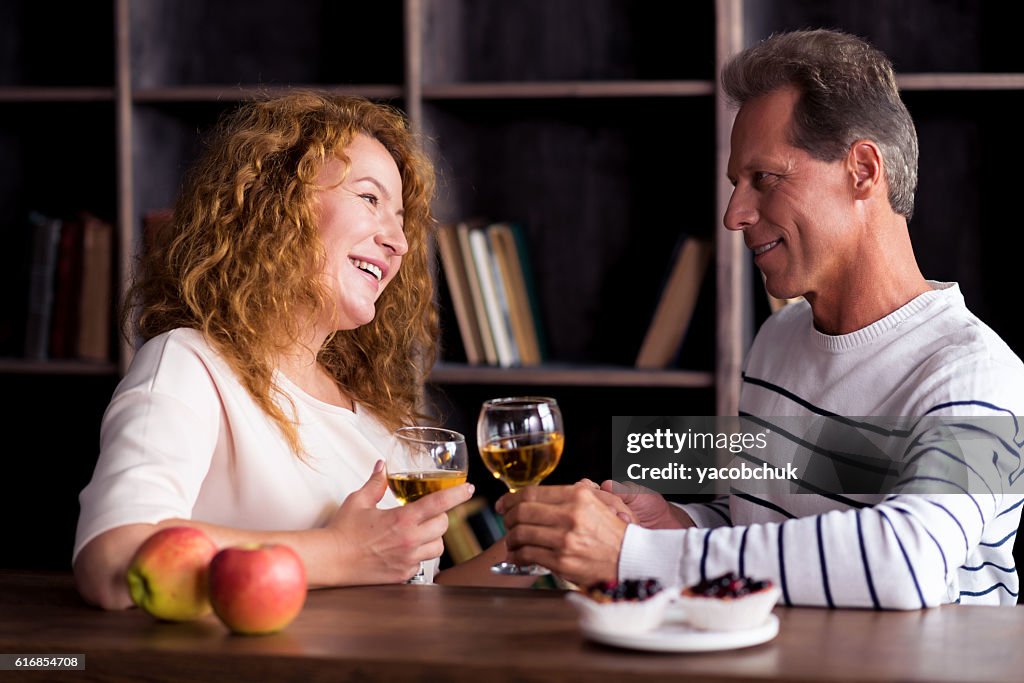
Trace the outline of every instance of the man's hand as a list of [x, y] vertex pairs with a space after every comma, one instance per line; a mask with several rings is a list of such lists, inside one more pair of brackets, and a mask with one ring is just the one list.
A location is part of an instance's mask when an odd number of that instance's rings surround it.
[[618, 575], [618, 560], [627, 523], [619, 514], [629, 517], [625, 505], [587, 481], [571, 486], [532, 486], [504, 496], [497, 503], [497, 509], [504, 517], [508, 533], [505, 538], [510, 560], [520, 564], [538, 564], [575, 583], [585, 585], [601, 580], [616, 580]]
[[674, 529], [693, 527], [693, 522], [683, 510], [668, 503], [662, 495], [650, 489], [631, 482], [619, 482], [608, 480], [601, 483], [601, 490], [617, 497], [628, 507], [633, 521], [643, 527], [653, 529]]

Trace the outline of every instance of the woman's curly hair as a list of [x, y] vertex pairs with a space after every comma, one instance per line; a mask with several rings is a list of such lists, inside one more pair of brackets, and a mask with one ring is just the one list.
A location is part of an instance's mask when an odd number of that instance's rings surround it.
[[301, 92], [241, 105], [219, 123], [203, 155], [189, 173], [169, 224], [159, 231], [143, 255], [125, 302], [122, 324], [126, 334], [133, 327], [146, 340], [179, 327], [199, 329], [235, 371], [257, 404], [277, 423], [298, 456], [304, 455], [295, 424], [274, 398], [282, 391], [274, 384], [275, 358], [280, 352], [304, 337], [302, 327], [334, 302], [331, 292], [320, 278], [327, 257], [319, 235], [316, 199], [318, 173], [333, 157], [348, 163], [343, 151], [358, 133], [378, 140], [392, 155], [401, 174], [405, 232], [409, 248], [397, 275], [379, 297], [373, 323], [332, 334], [319, 351], [318, 361], [356, 401], [371, 409], [391, 429], [423, 417], [419, 409], [423, 384], [435, 356], [438, 323], [434, 307], [428, 241], [435, 223], [430, 207], [435, 185], [435, 171], [404, 118], [396, 109], [360, 98]]

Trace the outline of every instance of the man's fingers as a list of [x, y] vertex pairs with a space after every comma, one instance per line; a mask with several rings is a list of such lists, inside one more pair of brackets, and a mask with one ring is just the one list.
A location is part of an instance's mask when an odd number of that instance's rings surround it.
[[566, 542], [564, 530], [557, 528], [533, 525], [520, 525], [510, 529], [506, 537], [506, 547], [510, 550], [515, 550], [525, 546], [533, 546], [546, 548], [552, 550], [559, 550], [563, 548]]
[[556, 504], [570, 499], [577, 487], [575, 484], [570, 486], [529, 486], [515, 492], [511, 492], [501, 497], [496, 504], [495, 508], [498, 513], [504, 515], [518, 505], [535, 502], [549, 504]]
[[510, 529], [522, 524], [567, 528], [572, 526], [571, 514], [564, 507], [539, 503], [528, 503], [524, 502], [513, 507], [504, 515], [505, 526]]
[[653, 494], [660, 495], [651, 489], [632, 482], [621, 482], [613, 480], [605, 480], [600, 486], [601, 490], [615, 495], [622, 499], [627, 504], [633, 502], [640, 494]]
[[606, 505], [621, 518], [628, 522], [633, 522], [635, 518], [626, 501], [614, 494], [602, 490], [594, 491], [596, 498]]

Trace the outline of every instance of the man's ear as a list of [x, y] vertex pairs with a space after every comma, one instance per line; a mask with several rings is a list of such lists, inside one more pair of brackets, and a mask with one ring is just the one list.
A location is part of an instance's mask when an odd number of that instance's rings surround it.
[[865, 199], [878, 191], [885, 191], [884, 172], [884, 162], [878, 145], [870, 140], [863, 139], [856, 141], [852, 144], [848, 153], [847, 164], [853, 183], [854, 196], [858, 199]]

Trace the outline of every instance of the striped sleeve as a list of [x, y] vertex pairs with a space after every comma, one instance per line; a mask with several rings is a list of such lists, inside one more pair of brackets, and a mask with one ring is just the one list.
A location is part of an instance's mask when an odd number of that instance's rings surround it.
[[732, 525], [728, 496], [721, 496], [709, 502], [678, 505], [693, 521], [696, 526], [702, 528], [711, 528]]
[[946, 494], [929, 496], [897, 495], [878, 505], [858, 509], [834, 510], [823, 514], [744, 526], [655, 532], [630, 526], [620, 558], [621, 578], [653, 576], [672, 584], [687, 585], [730, 571], [775, 582], [781, 589], [784, 604], [887, 609], [914, 609], [958, 601], [959, 592], [955, 569], [964, 564], [969, 549], [981, 543], [986, 517], [999, 514], [991, 504], [980, 513], [970, 496]]

